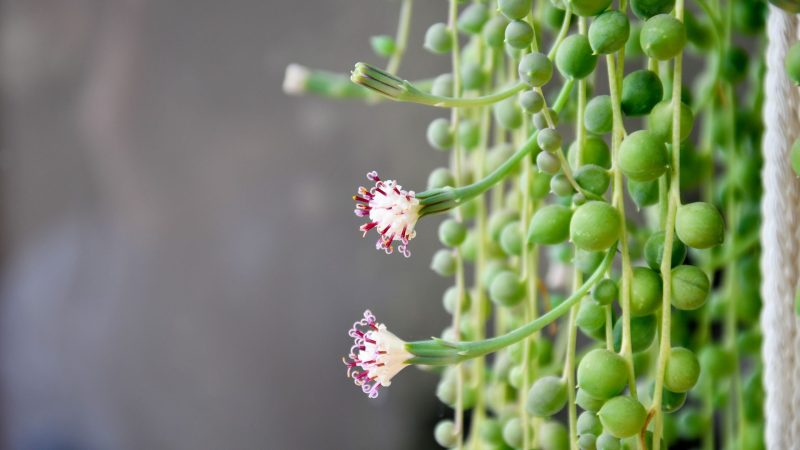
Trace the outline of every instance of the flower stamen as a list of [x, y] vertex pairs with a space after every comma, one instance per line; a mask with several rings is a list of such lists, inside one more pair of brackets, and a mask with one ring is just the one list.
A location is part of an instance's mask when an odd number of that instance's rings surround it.
[[381, 387], [390, 385], [392, 378], [409, 363], [405, 362], [414, 356], [405, 350], [405, 342], [390, 332], [385, 325], [377, 322], [373, 314], [368, 309], [364, 314], [364, 318], [354, 323], [348, 334], [355, 341], [350, 350], [349, 359], [341, 358], [347, 369], [347, 376], [353, 379], [355, 385], [362, 387], [362, 391], [372, 398], [376, 398]]
[[360, 229], [365, 237], [368, 231], [376, 227], [380, 236], [376, 243], [376, 249], [383, 250], [388, 254], [392, 254], [394, 241], [401, 241], [397, 248], [403, 256], [410, 257], [408, 246], [409, 241], [414, 238], [415, 234], [414, 228], [420, 216], [421, 205], [413, 191], [406, 191], [394, 180], [381, 180], [376, 171], [372, 171], [367, 174], [367, 180], [375, 182], [375, 186], [370, 189], [361, 186], [353, 197], [356, 202], [355, 216], [369, 218], [369, 222], [361, 225]]

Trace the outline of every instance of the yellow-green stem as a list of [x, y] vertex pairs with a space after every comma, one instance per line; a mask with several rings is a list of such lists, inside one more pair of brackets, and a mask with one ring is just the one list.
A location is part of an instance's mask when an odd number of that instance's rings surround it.
[[612, 156], [613, 190], [612, 204], [617, 208], [621, 219], [621, 264], [620, 302], [622, 313], [622, 336], [620, 354], [625, 360], [628, 371], [629, 387], [632, 397], [637, 398], [636, 382], [633, 364], [630, 321], [631, 317], [630, 304], [632, 273], [632, 267], [627, 236], [627, 226], [624, 199], [622, 173], [619, 167], [619, 148], [625, 132], [622, 116], [620, 99], [619, 84], [613, 80], [618, 80], [615, 64], [615, 58], [609, 54], [606, 59], [608, 71], [609, 87], [612, 106], [613, 123], [612, 138]]
[[412, 14], [413, 4], [413, 0], [403, 0], [401, 8], [398, 26], [395, 41], [395, 50], [387, 65], [387, 72], [392, 73], [397, 73], [406, 49], [410, 27], [410, 21]]
[[[577, 414], [575, 402], [575, 361], [577, 330], [576, 323], [577, 314], [581, 304], [578, 301], [570, 310], [567, 333], [568, 335], [567, 349], [563, 376], [566, 377], [568, 400], [567, 404], [568, 412], [570, 450], [578, 450], [577, 421]], [[580, 275], [579, 270], [575, 269], [575, 281], [573, 284], [575, 288], [580, 285]]]
[[[488, 215], [485, 195], [481, 195], [474, 200], [477, 204], [476, 211], [476, 229], [478, 240], [474, 271], [475, 301], [471, 304], [475, 339], [485, 339], [485, 328], [484, 305], [488, 300], [483, 283], [482, 275], [486, 269], [488, 248], [487, 235], [488, 231], [487, 226]], [[479, 356], [473, 362], [476, 397], [475, 405], [472, 411], [472, 429], [479, 429], [481, 424], [485, 417], [485, 396], [484, 392], [485, 376], [485, 358]], [[488, 148], [491, 122], [491, 116], [489, 107], [485, 107], [479, 110], [480, 124], [480, 142], [475, 152], [475, 173], [477, 178], [483, 178], [486, 153]], [[484, 66], [490, 69], [494, 59], [494, 49], [488, 48], [482, 53]], [[490, 90], [493, 82], [492, 77], [488, 77], [483, 90]], [[473, 438], [472, 443], [475, 450], [480, 449], [480, 442], [479, 438]], [[484, 50], [479, 41], [480, 48]]]
[[[682, 52], [674, 58], [674, 69], [672, 87], [672, 156], [670, 172], [668, 205], [665, 226], [665, 235], [663, 255], [661, 263], [661, 273], [663, 288], [659, 353], [651, 413], [654, 421], [653, 450], [660, 450], [663, 429], [663, 415], [661, 410], [666, 363], [669, 357], [671, 346], [670, 332], [671, 328], [671, 257], [675, 234], [675, 221], [677, 210], [680, 205], [680, 149], [681, 137], [680, 108], [682, 85]], [[675, 15], [678, 20], [683, 20], [684, 7], [683, 0], [676, 0]]]
[[[450, 0], [448, 18], [448, 25], [451, 32], [452, 46], [452, 65], [454, 92], [454, 97], [459, 98], [461, 94], [460, 51], [458, 40], [457, 22], [458, 10], [458, 0]], [[453, 335], [457, 343], [461, 338], [460, 326], [461, 322], [461, 305], [465, 296], [464, 263], [460, 248], [455, 248], [456, 270], [457, 301], [454, 310], [452, 325]], [[457, 364], [455, 368], [456, 372], [456, 402], [454, 414], [454, 431], [457, 441], [456, 449], [462, 450], [464, 442], [463, 409], [464, 373], [462, 364]], [[456, 186], [460, 186], [463, 182], [461, 148], [457, 131], [459, 126], [460, 114], [460, 108], [452, 108], [451, 113], [451, 126], [454, 131], [453, 150], [452, 162]], [[462, 220], [460, 210], [456, 208], [455, 212], [457, 220]]]

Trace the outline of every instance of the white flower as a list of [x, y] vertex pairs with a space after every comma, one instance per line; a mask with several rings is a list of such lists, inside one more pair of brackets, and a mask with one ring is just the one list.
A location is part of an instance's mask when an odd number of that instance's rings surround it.
[[398, 249], [404, 256], [409, 257], [408, 243], [416, 234], [414, 228], [420, 216], [420, 202], [416, 197], [414, 191], [406, 191], [394, 180], [382, 181], [374, 170], [366, 175], [369, 180], [375, 182], [375, 186], [369, 190], [362, 186], [353, 198], [357, 202], [355, 214], [360, 217], [368, 217], [370, 221], [359, 228], [365, 236], [373, 227], [380, 235], [376, 243], [376, 249], [382, 249], [388, 254], [393, 253], [393, 241], [400, 241]]
[[376, 398], [380, 387], [390, 385], [393, 377], [408, 365], [407, 361], [414, 356], [405, 349], [405, 342], [387, 330], [385, 325], [377, 322], [375, 316], [367, 309], [362, 319], [354, 323], [348, 334], [355, 340], [349, 355], [349, 360], [342, 358], [347, 368], [347, 375], [371, 398]]

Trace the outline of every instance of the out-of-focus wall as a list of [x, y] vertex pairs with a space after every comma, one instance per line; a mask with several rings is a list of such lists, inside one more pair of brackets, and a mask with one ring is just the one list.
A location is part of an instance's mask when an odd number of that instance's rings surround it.
[[[0, 161], [3, 265], [0, 316], [1, 419], [5, 448], [24, 449], [391, 449], [434, 448], [430, 434], [435, 419], [446, 412], [433, 395], [436, 376], [413, 369], [403, 372], [378, 400], [370, 401], [346, 379], [340, 358], [350, 349], [346, 330], [368, 306], [399, 335], [414, 340], [439, 333], [449, 320], [439, 304], [447, 283], [426, 269], [436, 245], [436, 220], [421, 222], [410, 260], [376, 252], [372, 239], [361, 240], [350, 196], [369, 170], [376, 169], [411, 189], [423, 189], [428, 170], [446, 163], [447, 155], [430, 150], [424, 138], [425, 125], [443, 111], [400, 104], [365, 105], [285, 96], [281, 90], [284, 67], [291, 62], [345, 72], [358, 60], [379, 61], [369, 49], [369, 35], [394, 32], [399, 4], [397, 0], [315, 0], [299, 2], [267, 0], [8, 0], [0, 2]], [[416, 2], [411, 47], [401, 73], [410, 78], [436, 75], [447, 68], [447, 58], [430, 56], [419, 50], [425, 28], [445, 18], [446, 2]]]

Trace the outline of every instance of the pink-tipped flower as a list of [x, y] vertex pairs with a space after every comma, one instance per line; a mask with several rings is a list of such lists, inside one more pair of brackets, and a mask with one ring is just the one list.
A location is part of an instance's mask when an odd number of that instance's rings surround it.
[[406, 350], [406, 342], [388, 331], [385, 325], [377, 322], [375, 316], [367, 309], [362, 319], [354, 323], [348, 334], [354, 339], [354, 344], [350, 349], [349, 360], [342, 358], [347, 368], [347, 375], [371, 398], [376, 398], [380, 387], [390, 385], [393, 377], [408, 365], [407, 361], [414, 356]]
[[369, 221], [360, 227], [365, 237], [370, 229], [375, 229], [380, 235], [376, 244], [376, 249], [382, 249], [388, 254], [393, 252], [393, 241], [401, 241], [397, 248], [404, 256], [409, 257], [410, 253], [408, 246], [409, 242], [416, 234], [414, 228], [420, 216], [421, 206], [413, 191], [406, 191], [394, 180], [381, 180], [376, 171], [367, 173], [368, 180], [375, 182], [375, 186], [370, 189], [361, 186], [353, 197], [356, 202], [355, 214], [360, 217], [368, 217]]

